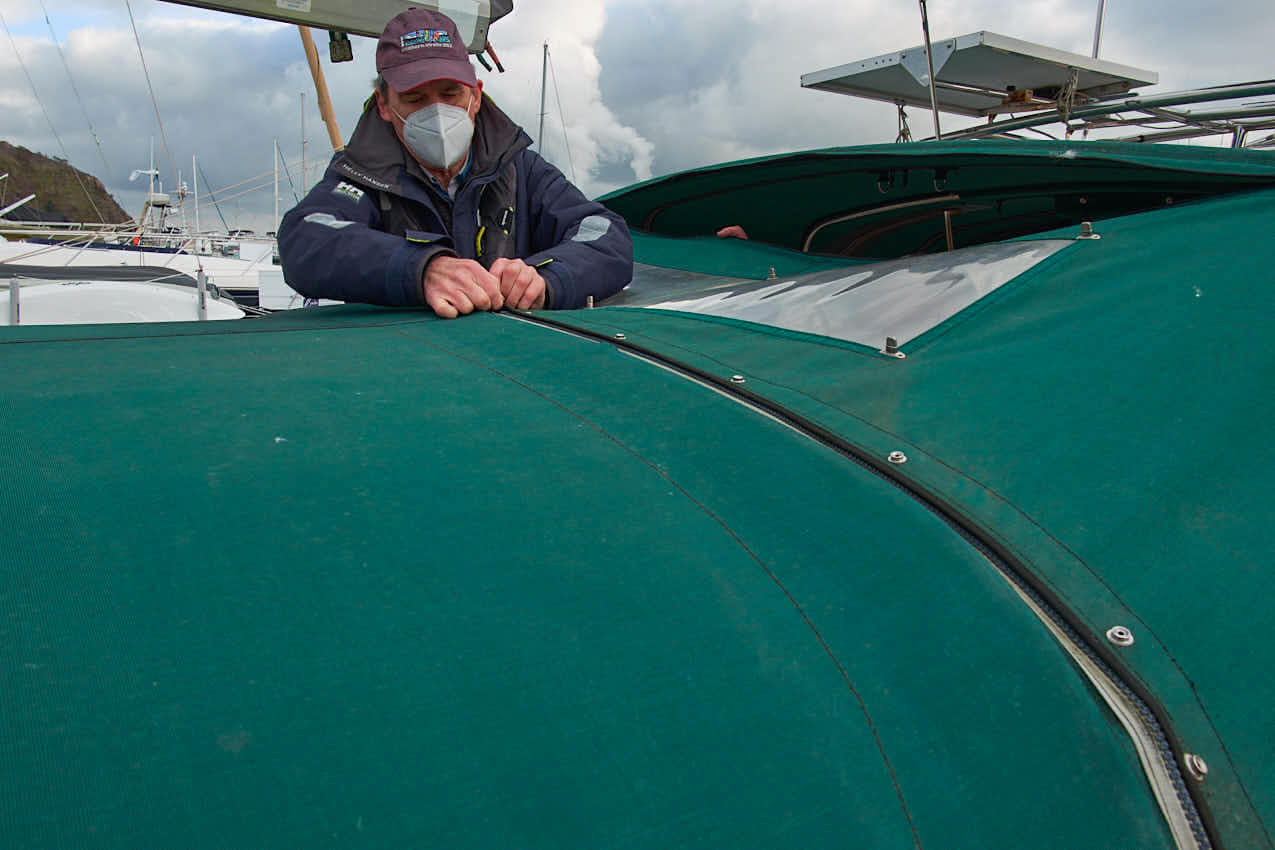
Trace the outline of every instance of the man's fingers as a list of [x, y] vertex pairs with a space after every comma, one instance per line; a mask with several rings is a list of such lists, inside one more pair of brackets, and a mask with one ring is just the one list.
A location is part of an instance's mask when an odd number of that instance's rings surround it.
[[493, 263], [492, 272], [499, 276], [500, 289], [504, 296], [504, 301], [506, 305], [515, 309], [533, 309], [543, 304], [544, 281], [535, 268], [518, 259], [501, 258]]
[[522, 309], [526, 309], [530, 310], [543, 308], [545, 301], [545, 287], [543, 278], [538, 279], [538, 285], [534, 285], [528, 289], [524, 296], [524, 305]]
[[543, 306], [544, 281], [539, 276], [533, 274], [532, 278], [521, 296], [520, 305], [520, 309], [535, 309]]
[[493, 262], [490, 271], [497, 280], [498, 287], [507, 302], [517, 277], [520, 262], [506, 258], [499, 258]]
[[455, 318], [459, 315], [456, 310], [443, 296], [427, 291], [427, 304], [440, 318], [449, 319]]
[[505, 298], [497, 275], [478, 266], [475, 272], [474, 282], [486, 295], [488, 302], [488, 307], [483, 309], [499, 310], [505, 303]]
[[500, 290], [499, 280], [475, 261], [452, 257], [439, 257], [430, 263], [426, 272], [424, 286], [426, 303], [439, 315], [445, 318], [452, 318], [459, 314], [467, 314], [476, 310], [497, 310], [503, 306], [504, 298]]
[[[485, 311], [491, 309], [492, 299], [486, 290], [475, 280], [471, 279], [458, 289], [458, 294], [463, 297], [471, 304], [471, 308]], [[466, 309], [465, 314], [471, 311]]]
[[519, 309], [537, 309], [543, 306], [545, 289], [546, 284], [542, 276], [532, 267], [526, 267], [525, 283], [518, 299]]
[[534, 273], [529, 267], [524, 265], [515, 268], [511, 267], [508, 273], [510, 281], [506, 295], [506, 302], [517, 309], [524, 309], [523, 300], [524, 295]]

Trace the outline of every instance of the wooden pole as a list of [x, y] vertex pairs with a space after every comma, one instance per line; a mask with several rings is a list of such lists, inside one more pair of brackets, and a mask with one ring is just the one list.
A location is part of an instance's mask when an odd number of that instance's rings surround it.
[[316, 91], [320, 112], [325, 123], [334, 152], [342, 151], [344, 147], [342, 137], [333, 110], [325, 79], [319, 61], [318, 54], [308, 27], [297, 25], [310, 68]]

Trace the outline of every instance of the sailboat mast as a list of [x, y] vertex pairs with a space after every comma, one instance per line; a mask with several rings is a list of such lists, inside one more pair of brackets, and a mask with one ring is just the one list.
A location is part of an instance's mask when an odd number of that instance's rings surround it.
[[144, 218], [149, 217], [153, 219], [154, 215], [153, 202], [156, 191], [157, 170], [155, 169], [154, 158], [154, 137], [150, 136], [150, 147], [148, 185], [148, 192], [146, 204], [143, 215]]
[[273, 161], [274, 183], [274, 219], [273, 217], [274, 230], [277, 234], [279, 223], [279, 172], [278, 168], [279, 158], [278, 141], [276, 137], [273, 147], [274, 152]]
[[[200, 225], [199, 206], [198, 179], [197, 161], [196, 157], [192, 154], [192, 173], [194, 204], [194, 212], [195, 232], [197, 238], [201, 231]], [[198, 241], [196, 241], [196, 253], [199, 251]]]
[[536, 142], [538, 149], [543, 156], [543, 143], [545, 111], [546, 79], [547, 69], [548, 43], [546, 39], [543, 45], [542, 64], [542, 77], [539, 130]]
[[301, 191], [304, 192], [307, 185], [306, 179], [307, 167], [307, 163], [306, 150], [307, 142], [305, 130], [305, 115], [304, 92], [300, 92], [300, 117], [301, 139]]

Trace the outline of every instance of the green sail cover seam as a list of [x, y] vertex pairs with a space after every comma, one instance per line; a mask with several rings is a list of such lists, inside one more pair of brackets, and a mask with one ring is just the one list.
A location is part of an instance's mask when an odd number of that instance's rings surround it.
[[1016, 558], [996, 535], [927, 486], [902, 474], [896, 467], [787, 406], [724, 379], [624, 339], [612, 338], [543, 316], [510, 311], [530, 321], [577, 330], [622, 350], [630, 351], [691, 378], [700, 380], [756, 409], [776, 417], [813, 440], [837, 452], [905, 493], [938, 517], [977, 550], [984, 554], [1005, 578], [1026, 591], [1058, 623], [1084, 652], [1105, 668], [1117, 686], [1146, 710], [1141, 712], [1142, 720], [1170, 752], [1160, 756], [1167, 772], [1176, 779], [1177, 798], [1201, 850], [1211, 850], [1216, 832], [1206, 802], [1199, 790], [1185, 784], [1175, 761], [1185, 752], [1176, 736], [1169, 734], [1168, 712], [1154, 697], [1150, 686], [1134, 671], [1124, 665], [1110, 648], [1084, 626], [1083, 619], [1068, 607], [1046, 579], [1026, 567], [1026, 562]]
[[[559, 409], [591, 428], [634, 457], [674, 488], [687, 500], [722, 528], [733, 542], [751, 559], [778, 588], [833, 664], [844, 683], [855, 699], [871, 733], [889, 776], [911, 833], [915, 847], [920, 850], [922, 846], [918, 830], [893, 764], [886, 751], [884, 742], [862, 694], [851, 678], [849, 670], [820, 631], [811, 616], [776, 573], [723, 517], [698, 498], [657, 463], [592, 419], [487, 363], [478, 361], [433, 342], [391, 328], [390, 332], [486, 371], [517, 386]], [[561, 325], [549, 319], [509, 307], [509, 314], [542, 327], [573, 330], [569, 325]], [[677, 362], [651, 354], [655, 362], [682, 370]], [[640, 347], [620, 344], [618, 340], [606, 340], [618, 347], [643, 353]]]
[[762, 335], [789, 339], [843, 350], [863, 356], [879, 357], [877, 350], [865, 345], [835, 338], [761, 324], [734, 318], [684, 312], [670, 309], [642, 307], [625, 307], [597, 308], [592, 312], [611, 311], [637, 312], [668, 315], [711, 324], [719, 324]]

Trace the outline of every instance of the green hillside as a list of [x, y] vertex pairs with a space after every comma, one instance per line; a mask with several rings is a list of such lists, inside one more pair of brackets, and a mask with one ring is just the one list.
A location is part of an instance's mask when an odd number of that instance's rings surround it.
[[27, 220], [120, 223], [132, 218], [107, 191], [101, 181], [94, 176], [78, 170], [62, 159], [52, 158], [0, 140], [0, 174], [8, 173], [8, 178], [0, 182], [0, 208], [34, 193], [37, 198], [7, 215], [10, 220]]

